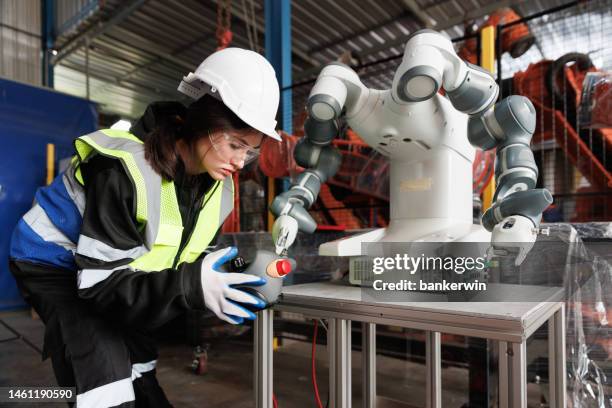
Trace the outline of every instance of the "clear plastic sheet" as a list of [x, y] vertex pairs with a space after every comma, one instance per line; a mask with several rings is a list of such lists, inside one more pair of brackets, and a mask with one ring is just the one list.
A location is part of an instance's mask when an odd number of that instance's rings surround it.
[[612, 223], [578, 223], [577, 224], [555, 223], [540, 225], [549, 235], [540, 235], [536, 244], [524, 263], [508, 273], [504, 273], [505, 279], [500, 279], [506, 283], [546, 286], [559, 286], [565, 288], [566, 318], [567, 396], [568, 407], [577, 408], [612, 408], [612, 362], [612, 330], [610, 324], [612, 314]]
[[572, 225], [566, 224], [552, 224], [551, 228], [556, 235], [570, 243], [568, 254], [578, 259], [584, 259], [589, 268], [572, 268], [567, 271], [564, 281], [565, 290], [571, 294], [566, 303], [567, 337], [566, 337], [568, 368], [568, 407], [588, 407], [607, 408], [612, 407], [612, 362], [612, 329], [609, 324], [612, 317], [612, 273], [610, 244], [612, 240], [612, 223], [586, 223]]

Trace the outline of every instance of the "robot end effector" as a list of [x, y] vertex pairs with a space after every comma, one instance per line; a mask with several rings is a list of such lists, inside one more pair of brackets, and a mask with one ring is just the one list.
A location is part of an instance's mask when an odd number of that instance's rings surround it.
[[284, 255], [295, 240], [298, 230], [308, 233], [314, 233], [317, 224], [307, 211], [317, 199], [321, 185], [336, 173], [341, 163], [341, 153], [330, 144], [338, 131], [335, 117], [322, 121], [314, 119], [311, 114], [305, 124], [306, 137], [300, 140], [296, 146], [294, 156], [297, 164], [307, 169], [298, 176], [297, 180], [288, 191], [283, 192], [274, 199], [269, 210], [277, 217], [272, 230], [272, 235], [277, 255]]

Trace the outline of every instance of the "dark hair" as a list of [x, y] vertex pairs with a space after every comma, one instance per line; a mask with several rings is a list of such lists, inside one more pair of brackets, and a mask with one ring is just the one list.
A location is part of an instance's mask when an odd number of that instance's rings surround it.
[[208, 132], [214, 132], [222, 129], [233, 130], [251, 129], [251, 127], [243, 121], [219, 100], [207, 94], [185, 108], [162, 117], [145, 139], [145, 157], [156, 172], [166, 179], [175, 179], [179, 158], [175, 143], [179, 140], [184, 140], [189, 146], [193, 146], [199, 139], [208, 136]]

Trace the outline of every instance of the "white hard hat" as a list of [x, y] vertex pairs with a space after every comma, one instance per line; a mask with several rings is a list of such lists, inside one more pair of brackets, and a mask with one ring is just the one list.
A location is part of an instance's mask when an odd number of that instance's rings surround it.
[[282, 140], [275, 129], [277, 123], [276, 118], [279, 102], [279, 87], [273, 67], [263, 56], [253, 51], [237, 48], [227, 48], [215, 52], [205, 59], [199, 66], [196, 71], [185, 76], [179, 86], [178, 90], [196, 100], [208, 93], [219, 99], [234, 113], [247, 124], [253, 128], [276, 140]]

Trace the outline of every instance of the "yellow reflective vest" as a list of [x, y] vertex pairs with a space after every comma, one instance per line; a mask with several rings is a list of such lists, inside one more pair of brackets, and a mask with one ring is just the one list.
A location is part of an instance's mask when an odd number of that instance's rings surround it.
[[193, 262], [204, 252], [227, 217], [233, 209], [234, 195], [233, 181], [231, 175], [222, 181], [216, 181], [206, 193], [193, 230], [186, 244], [180, 249], [183, 226], [175, 189], [174, 182], [163, 178], [155, 172], [145, 159], [144, 143], [131, 133], [119, 130], [105, 129], [77, 138], [75, 142], [77, 153], [75, 159], [75, 178], [82, 186], [84, 183], [79, 164], [87, 161], [94, 155], [99, 154], [120, 159], [135, 189], [135, 217], [144, 237], [144, 245], [149, 250], [129, 264], [136, 269], [146, 271], [156, 271], [177, 266], [184, 262]]

